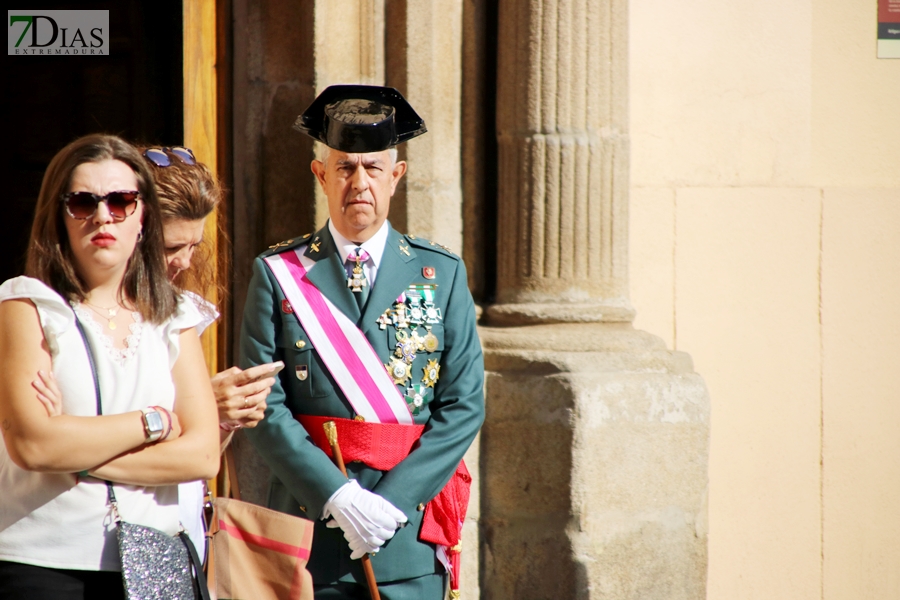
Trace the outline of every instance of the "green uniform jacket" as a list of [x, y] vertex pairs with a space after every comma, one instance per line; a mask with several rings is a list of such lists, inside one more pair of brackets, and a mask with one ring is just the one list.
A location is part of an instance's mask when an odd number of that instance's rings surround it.
[[[389, 231], [384, 254], [362, 316], [347, 283], [347, 275], [327, 226], [312, 236], [305, 236], [262, 254], [255, 260], [242, 322], [240, 366], [244, 368], [281, 359], [286, 364], [268, 396], [265, 417], [258, 426], [244, 431], [273, 471], [267, 502], [270, 508], [316, 520], [312, 554], [308, 567], [316, 583], [354, 580], [366, 583], [359, 561], [351, 561], [349, 547], [340, 528], [328, 529], [320, 519], [325, 501], [347, 481], [326, 454], [314, 446], [293, 414], [303, 414], [354, 418], [355, 412], [333, 380], [294, 314], [284, 312], [282, 290], [262, 258], [305, 245], [305, 255], [317, 261], [308, 278], [333, 304], [359, 326], [385, 365], [389, 363], [396, 346], [396, 329], [392, 326], [381, 329], [377, 320], [411, 284], [426, 283], [437, 284], [434, 301], [444, 318], [431, 327], [439, 342], [436, 352], [419, 352], [412, 364], [410, 384], [421, 383], [428, 360], [439, 359], [440, 371], [432, 399], [413, 420], [426, 426], [418, 447], [393, 469], [384, 473], [359, 463], [347, 464], [348, 472], [365, 488], [379, 494], [407, 515], [409, 522], [371, 559], [378, 581], [391, 581], [444, 572], [435, 557], [434, 545], [417, 540], [423, 513], [418, 507], [434, 498], [449, 480], [480, 427], [484, 417], [483, 356], [476, 329], [475, 307], [467, 285], [466, 269], [460, 258], [426, 240]], [[424, 268], [434, 268], [434, 279], [425, 279]], [[307, 375], [302, 381], [297, 374], [305, 369]]]

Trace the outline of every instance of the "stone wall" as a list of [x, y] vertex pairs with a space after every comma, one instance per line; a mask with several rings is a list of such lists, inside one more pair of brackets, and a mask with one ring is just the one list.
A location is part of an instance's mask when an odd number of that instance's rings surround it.
[[739, 3], [635, 1], [631, 3], [631, 298], [637, 310], [636, 326], [661, 336], [671, 348], [689, 351], [709, 387], [712, 400], [709, 517], [709, 600], [900, 599], [900, 512], [889, 498], [900, 498], [900, 373], [898, 369], [900, 224], [900, 60], [876, 59], [876, 2], [800, 1]]

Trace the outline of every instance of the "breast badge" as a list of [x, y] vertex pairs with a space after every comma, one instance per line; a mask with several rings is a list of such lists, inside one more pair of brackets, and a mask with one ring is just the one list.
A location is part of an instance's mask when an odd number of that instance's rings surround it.
[[417, 345], [416, 340], [410, 338], [403, 342], [397, 342], [396, 346], [395, 355], [396, 357], [401, 359], [408, 364], [412, 364], [416, 357]]
[[389, 364], [384, 366], [396, 385], [404, 385], [410, 377], [410, 365], [403, 361], [402, 359], [394, 357]]
[[438, 364], [437, 360], [433, 359], [428, 361], [427, 365], [424, 368], [424, 375], [422, 381], [425, 386], [433, 388], [439, 378], [440, 365]]
[[414, 416], [418, 416], [423, 408], [430, 402], [433, 397], [433, 390], [421, 384], [414, 384], [406, 389], [405, 397], [410, 413]]

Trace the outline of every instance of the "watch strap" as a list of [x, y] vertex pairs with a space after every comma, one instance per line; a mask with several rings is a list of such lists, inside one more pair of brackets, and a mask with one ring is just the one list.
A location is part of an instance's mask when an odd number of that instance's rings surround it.
[[[157, 441], [162, 438], [166, 429], [162, 413], [158, 410], [154, 408], [143, 408], [141, 410], [145, 433], [146, 436], [145, 443], [152, 443]], [[151, 414], [155, 414], [158, 421], [158, 427], [151, 426]]]

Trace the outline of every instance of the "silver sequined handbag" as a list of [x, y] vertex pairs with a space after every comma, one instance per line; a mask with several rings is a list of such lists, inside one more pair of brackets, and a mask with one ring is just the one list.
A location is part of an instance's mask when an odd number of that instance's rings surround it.
[[191, 543], [181, 533], [176, 536], [171, 536], [157, 529], [127, 522], [119, 519], [111, 484], [107, 482], [114, 514], [117, 520], [117, 536], [125, 594], [127, 600], [192, 600], [196, 599], [191, 555], [187, 545]]
[[[127, 522], [121, 519], [112, 483], [106, 480], [109, 504], [117, 527], [117, 535], [125, 595], [127, 600], [210, 600], [201, 562], [191, 541], [182, 531], [174, 537], [154, 528]], [[75, 322], [84, 343], [93, 377], [98, 415], [103, 415], [99, 382], [92, 351], [83, 327], [76, 317]]]

